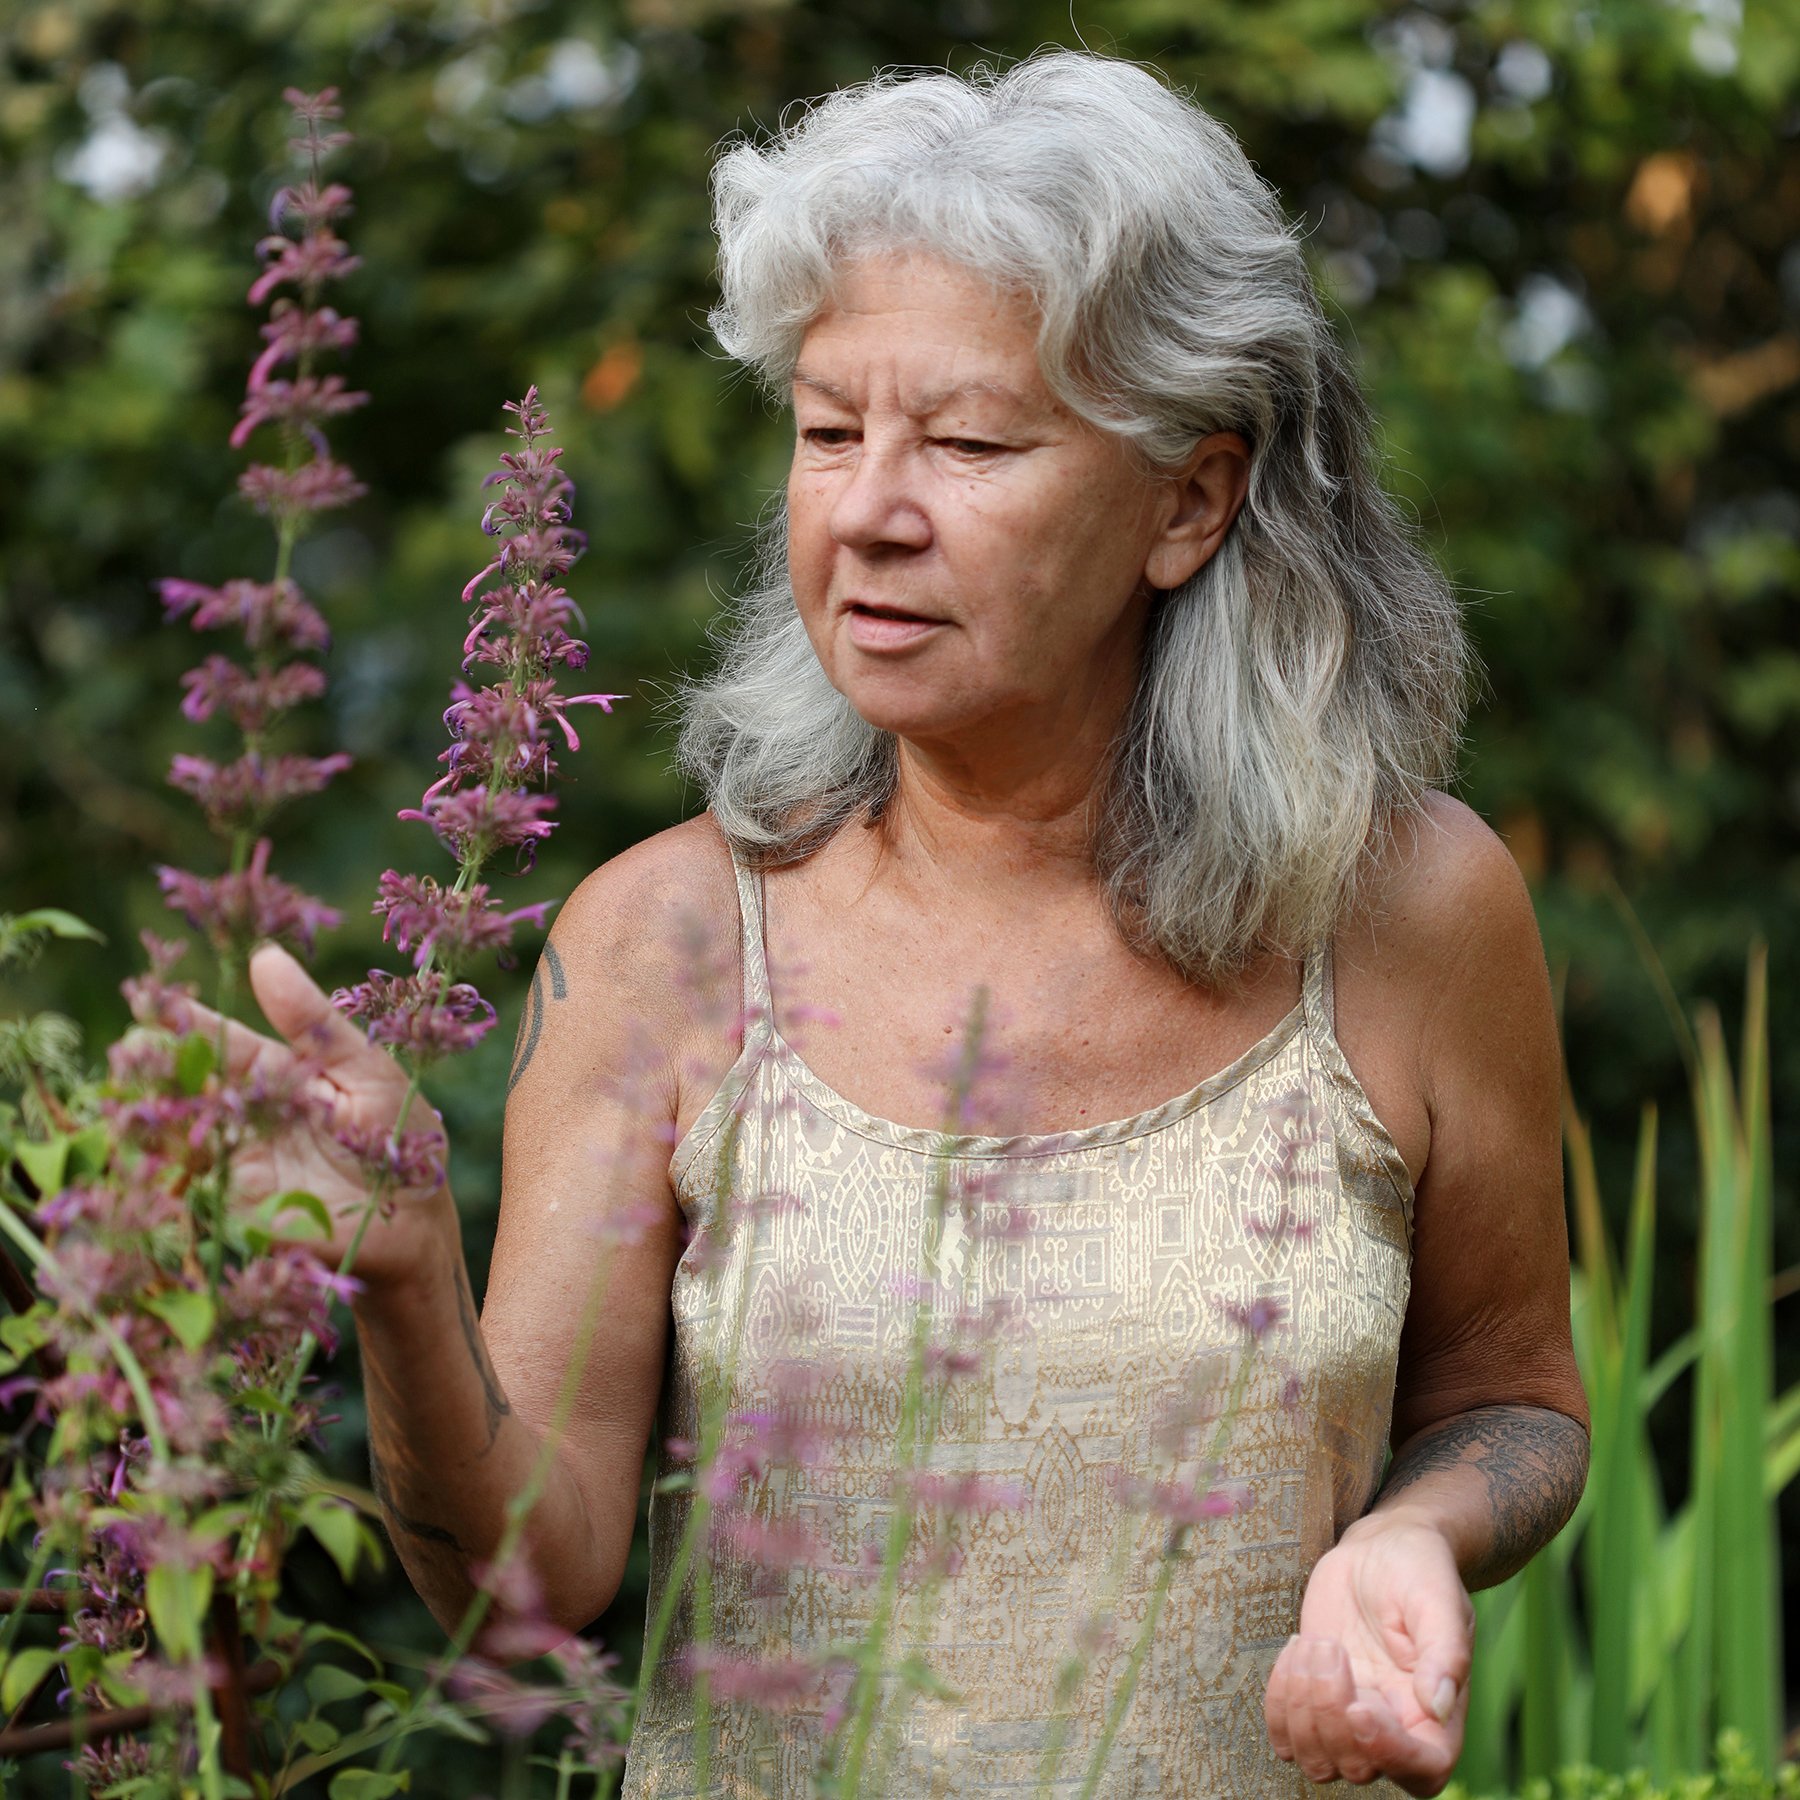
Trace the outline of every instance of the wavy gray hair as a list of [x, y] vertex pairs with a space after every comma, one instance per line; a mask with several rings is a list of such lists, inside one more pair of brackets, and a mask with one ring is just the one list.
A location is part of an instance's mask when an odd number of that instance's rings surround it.
[[[726, 147], [712, 177], [723, 295], [710, 320], [721, 344], [785, 399], [801, 340], [847, 258], [891, 248], [925, 249], [1033, 298], [1041, 316], [1040, 361], [1047, 384], [1075, 413], [1133, 443], [1153, 469], [1177, 466], [1205, 434], [1235, 429], [1252, 447], [1247, 499], [1226, 540], [1193, 579], [1157, 602], [1135, 695], [1092, 817], [1092, 850], [1122, 932], [1194, 979], [1223, 980], [1264, 950], [1298, 956], [1332, 932], [1396, 819], [1449, 776], [1458, 746], [1471, 664], [1455, 596], [1375, 477], [1370, 411], [1311, 284], [1297, 234], [1229, 131], [1140, 66], [1060, 50], [968, 75], [881, 76], [804, 107], [769, 140]], [[897, 782], [897, 746], [832, 688], [810, 647], [787, 584], [783, 514], [764, 525], [755, 580], [727, 618], [717, 672], [682, 687], [678, 757], [740, 855], [766, 866], [802, 859], [852, 818], [879, 818]]]

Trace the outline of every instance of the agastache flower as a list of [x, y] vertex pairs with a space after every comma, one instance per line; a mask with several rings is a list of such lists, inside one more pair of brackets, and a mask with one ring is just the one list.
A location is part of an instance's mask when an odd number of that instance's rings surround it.
[[[385, 919], [384, 938], [413, 953], [415, 973], [407, 978], [371, 970], [368, 981], [334, 995], [334, 1003], [365, 1023], [371, 1037], [425, 1056], [471, 1047], [493, 1022], [493, 1011], [471, 985], [454, 979], [478, 950], [506, 951], [518, 923], [542, 924], [548, 901], [506, 912], [476, 877], [489, 858], [506, 849], [518, 850], [526, 867], [554, 828], [555, 800], [545, 790], [557, 772], [552, 743], [580, 748], [567, 709], [589, 703], [609, 711], [616, 694], [564, 695], [556, 686], [556, 669], [585, 666], [588, 648], [567, 633], [580, 616], [555, 579], [572, 566], [585, 542], [568, 524], [573, 486], [556, 466], [562, 450], [538, 443], [549, 428], [534, 387], [520, 403], [508, 403], [524, 447], [501, 455], [501, 468], [483, 484], [503, 490], [484, 512], [482, 530], [501, 539], [500, 552], [465, 586], [461, 599], [474, 608], [464, 642], [464, 669], [479, 661], [499, 666], [506, 679], [478, 688], [457, 680], [443, 719], [452, 742], [439, 758], [445, 771], [400, 818], [427, 824], [459, 861], [459, 879], [448, 889], [428, 876], [385, 871], [373, 910]], [[481, 592], [497, 573], [504, 585]]]
[[391, 938], [402, 951], [416, 948], [415, 965], [422, 966], [435, 950], [443, 952], [454, 965], [470, 954], [487, 950], [503, 952], [510, 946], [514, 926], [523, 921], [541, 929], [553, 901], [536, 902], [506, 913], [479, 882], [464, 890], [446, 889], [430, 876], [403, 875], [389, 869], [380, 879], [380, 894], [373, 911], [385, 917], [383, 940]]
[[271, 841], [259, 839], [244, 870], [206, 879], [169, 866], [158, 867], [157, 875], [167, 903], [222, 948], [273, 939], [297, 944], [310, 954], [318, 932], [337, 926], [340, 914], [287, 882], [266, 873]]
[[410, 976], [396, 976], [372, 969], [366, 982], [335, 991], [331, 1000], [340, 1010], [365, 1021], [370, 1040], [406, 1049], [418, 1062], [471, 1050], [496, 1022], [495, 1010], [471, 984], [450, 982], [442, 973], [427, 971]]
[[[350, 764], [342, 753], [317, 756], [271, 750], [263, 740], [274, 719], [324, 691], [323, 672], [293, 654], [323, 650], [329, 640], [324, 621], [285, 573], [270, 581], [231, 580], [216, 588], [180, 578], [160, 583], [167, 619], [189, 618], [195, 631], [238, 630], [249, 662], [212, 654], [184, 677], [183, 712], [198, 724], [222, 713], [244, 737], [242, 753], [226, 761], [185, 752], [173, 757], [168, 780], [200, 803], [215, 831], [233, 840], [233, 872], [211, 879], [168, 867], [158, 872], [165, 897], [223, 952], [237, 953], [260, 936], [288, 937], [310, 950], [316, 932], [337, 919], [332, 909], [267, 874], [268, 840], [250, 844], [272, 812], [289, 799], [318, 792]], [[348, 390], [342, 375], [314, 370], [316, 355], [348, 349], [357, 339], [357, 321], [320, 302], [323, 285], [357, 266], [328, 225], [349, 207], [350, 191], [341, 184], [321, 185], [319, 158], [347, 137], [320, 131], [322, 121], [339, 116], [333, 89], [315, 96], [288, 90], [309, 168], [305, 182], [281, 190], [274, 222], [295, 217], [304, 229], [298, 241], [278, 232], [257, 245], [266, 268], [250, 290], [250, 304], [259, 305], [277, 286], [294, 285], [299, 294], [278, 299], [261, 331], [266, 346], [253, 365], [231, 446], [240, 449], [261, 424], [276, 424], [288, 454], [286, 466], [254, 465], [240, 481], [246, 498], [275, 522], [280, 540], [276, 567], [284, 571], [293, 542], [313, 513], [351, 500], [362, 490], [349, 470], [331, 459], [322, 424], [363, 404], [368, 395]]]
[[245, 580], [231, 581], [216, 589], [188, 580], [166, 579], [159, 584], [167, 619], [171, 622], [191, 612], [193, 630], [240, 629], [249, 649], [260, 652], [273, 646], [298, 651], [326, 649], [330, 638], [322, 616], [305, 600], [291, 579], [264, 583]]

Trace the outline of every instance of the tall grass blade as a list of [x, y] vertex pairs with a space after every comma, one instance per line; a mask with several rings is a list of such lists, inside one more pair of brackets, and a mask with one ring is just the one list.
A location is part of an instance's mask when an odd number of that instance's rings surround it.
[[1647, 1107], [1640, 1130], [1618, 1336], [1590, 1388], [1593, 1435], [1589, 1486], [1594, 1496], [1585, 1555], [1594, 1682], [1590, 1756], [1597, 1767], [1623, 1773], [1634, 1759], [1633, 1666], [1639, 1642], [1638, 1618], [1649, 1545], [1642, 1535], [1642, 1476], [1648, 1457], [1646, 1421], [1641, 1399], [1647, 1362], [1654, 1265], [1656, 1144], [1656, 1113]]
[[1728, 1208], [1729, 1269], [1717, 1289], [1728, 1310], [1720, 1324], [1720, 1452], [1723, 1477], [1719, 1496], [1718, 1605], [1718, 1726], [1738, 1730], [1766, 1774], [1775, 1769], [1780, 1737], [1779, 1643], [1776, 1604], [1779, 1589], [1774, 1524], [1764, 1495], [1765, 1423], [1773, 1403], [1771, 1318], [1768, 1293], [1773, 1274], [1767, 1067], [1767, 954], [1759, 944], [1751, 953], [1746, 995], [1740, 1105], [1732, 1110], [1730, 1084], [1715, 1018], [1703, 1046], [1703, 1058], [1714, 1063], [1712, 1111], [1723, 1140], [1708, 1161], [1722, 1183], [1714, 1199]]
[[1569, 1639], [1571, 1628], [1565, 1579], [1548, 1556], [1540, 1556], [1527, 1565], [1519, 1578], [1522, 1589], [1520, 1608], [1523, 1617], [1524, 1661], [1521, 1714], [1521, 1775], [1525, 1780], [1548, 1779], [1572, 1757], [1565, 1711], [1567, 1688], [1566, 1664], [1570, 1653]]

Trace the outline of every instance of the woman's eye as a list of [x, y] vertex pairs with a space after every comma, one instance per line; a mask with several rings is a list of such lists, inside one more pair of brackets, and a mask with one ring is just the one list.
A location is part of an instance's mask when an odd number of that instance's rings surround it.
[[816, 447], [829, 449], [840, 447], [852, 441], [856, 435], [851, 429], [839, 427], [815, 427], [804, 429], [801, 434], [804, 441]]
[[966, 438], [945, 438], [938, 440], [941, 444], [959, 454], [973, 457], [990, 455], [999, 452], [1004, 446], [989, 441]]

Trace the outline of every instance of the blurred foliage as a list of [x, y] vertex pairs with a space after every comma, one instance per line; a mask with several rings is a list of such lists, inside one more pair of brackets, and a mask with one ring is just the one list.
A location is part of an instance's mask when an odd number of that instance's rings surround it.
[[[205, 829], [158, 775], [195, 736], [175, 708], [193, 641], [158, 627], [153, 579], [266, 574], [266, 531], [230, 494], [240, 459], [224, 446], [257, 337], [243, 298], [281, 152], [283, 84], [340, 86], [358, 142], [345, 161], [360, 202], [348, 232], [366, 263], [343, 296], [365, 325], [347, 371], [374, 399], [335, 435], [372, 493], [303, 548], [295, 570], [336, 629], [329, 711], [304, 749], [349, 748], [357, 770], [286, 824], [285, 867], [351, 918], [322, 959], [327, 980], [356, 976], [378, 941], [363, 900], [402, 844], [392, 815], [429, 780], [462, 626], [456, 596], [483, 559], [476, 482], [497, 447], [501, 401], [538, 382], [567, 455], [592, 551], [573, 576], [602, 683], [635, 696], [570, 762], [561, 829], [544, 860], [553, 891], [694, 804], [670, 773], [658, 697], [705, 653], [705, 627], [785, 466], [786, 426], [709, 347], [706, 173], [717, 140], [879, 66], [969, 62], [1074, 40], [1154, 62], [1234, 128], [1299, 219], [1381, 414], [1393, 482], [1468, 600], [1489, 690], [1471, 725], [1463, 795], [1503, 832], [1533, 885], [1606, 1192], [1627, 1192], [1638, 1103], [1679, 1118], [1686, 1088], [1670, 1008], [1733, 992], [1752, 935], [1770, 942], [1777, 1169], [1792, 1181], [1800, 1035], [1789, 1028], [1800, 937], [1800, 7], [1796, 0], [1441, 0], [1238, 0], [681, 0], [9, 0], [0, 40], [0, 907], [71, 906], [107, 929], [113, 976], [129, 970], [139, 926], [166, 925], [148, 865], [212, 866]], [[502, 1031], [439, 1098], [454, 1115], [477, 1272], [496, 1185]], [[1671, 1131], [1658, 1337], [1691, 1314], [1697, 1154]], [[67, 993], [40, 970], [20, 977], [18, 1001], [115, 1027], [122, 1012], [109, 984]], [[1778, 1266], [1800, 1257], [1792, 1188], [1776, 1193]], [[1667, 992], [1639, 957], [1634, 930], [1658, 948]], [[1658, 1444], [1682, 1488], [1684, 1444]]]
[[[1607, 1773], [1579, 1763], [1558, 1770], [1554, 1776], [1534, 1779], [1515, 1789], [1519, 1800], [1791, 1800], [1800, 1795], [1800, 1766], [1787, 1762], [1771, 1777], [1745, 1749], [1740, 1738], [1729, 1732], [1721, 1735], [1713, 1772], [1692, 1774], [1663, 1783], [1641, 1770], [1625, 1774]], [[1469, 1784], [1459, 1779], [1445, 1790], [1446, 1800], [1470, 1800], [1471, 1795], [1491, 1792], [1478, 1784]]]

